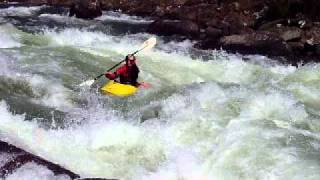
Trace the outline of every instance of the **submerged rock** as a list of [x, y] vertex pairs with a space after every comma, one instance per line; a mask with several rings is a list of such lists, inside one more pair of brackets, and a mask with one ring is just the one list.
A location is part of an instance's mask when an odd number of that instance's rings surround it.
[[0, 140], [0, 157], [4, 153], [8, 153], [12, 155], [14, 157], [10, 160], [9, 160], [3, 164], [0, 165], [0, 177], [1, 179], [5, 179], [8, 175], [12, 173], [24, 165], [31, 162], [45, 167], [49, 170], [53, 172], [54, 175], [63, 175], [69, 177], [70, 179], [83, 180], [114, 180], [116, 179], [96, 178], [80, 178], [80, 175], [77, 174], [57, 164], [48, 161], [40, 157], [25, 151], [22, 149], [16, 147], [6, 142]]
[[31, 154], [23, 150], [5, 142], [1, 141], [0, 142], [0, 154], [5, 152], [6, 153], [16, 153], [17, 155], [16, 157], [4, 164], [1, 164], [0, 171], [0, 178], [4, 178], [9, 174], [13, 172], [17, 169], [21, 167], [23, 165], [29, 162], [33, 162], [40, 165], [44, 166], [50, 170], [56, 175], [66, 175], [73, 179], [79, 178], [80, 176], [58, 165], [45, 160], [37, 156]]

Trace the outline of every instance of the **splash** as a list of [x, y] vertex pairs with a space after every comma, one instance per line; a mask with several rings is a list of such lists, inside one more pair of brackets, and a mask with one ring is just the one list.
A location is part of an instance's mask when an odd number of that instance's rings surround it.
[[[1, 49], [1, 75], [7, 78], [20, 79], [29, 85], [38, 98], [28, 98], [42, 105], [65, 111], [65, 120], [70, 123], [64, 129], [52, 127], [44, 129], [41, 123], [37, 123], [37, 117], [27, 122], [25, 115], [15, 114], [14, 109], [3, 99], [0, 104], [0, 124], [1, 138], [26, 150], [65, 167], [85, 177], [98, 177], [128, 179], [316, 179], [320, 177], [319, 151], [320, 143], [319, 105], [320, 75], [318, 65], [311, 64], [298, 68], [278, 64], [267, 58], [258, 55], [245, 57], [241, 55], [228, 54], [222, 51], [200, 51], [192, 48], [193, 42], [189, 40], [180, 42], [170, 41], [157, 37], [160, 41], [152, 52], [138, 54], [137, 58], [141, 70], [140, 81], [151, 82], [153, 88], [139, 92], [134, 96], [123, 99], [100, 95], [98, 87], [106, 81], [102, 80], [91, 90], [74, 88], [81, 82], [97, 75], [121, 60], [127, 54], [135, 51], [150, 34], [142, 33], [117, 36], [91, 28], [62, 28], [58, 29], [41, 29], [34, 33], [18, 32], [19, 38], [15, 39], [15, 34], [5, 30], [6, 34], [15, 41], [24, 45], [9, 49]], [[42, 167], [29, 165], [12, 175], [37, 176], [39, 171], [25, 171]], [[45, 177], [56, 178], [44, 169]], [[76, 23], [87, 23], [80, 21]]]

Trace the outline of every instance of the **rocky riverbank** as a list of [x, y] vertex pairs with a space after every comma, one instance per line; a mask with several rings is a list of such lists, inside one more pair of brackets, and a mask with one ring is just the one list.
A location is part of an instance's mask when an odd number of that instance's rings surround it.
[[4, 153], [9, 153], [14, 157], [9, 160], [3, 164], [1, 164], [0, 171], [0, 176], [1, 178], [5, 178], [8, 174], [10, 174], [18, 169], [22, 166], [28, 163], [32, 162], [34, 163], [45, 167], [52, 171], [54, 175], [64, 175], [70, 177], [71, 179], [75, 179], [80, 177], [80, 176], [60, 166], [53, 163], [47, 161], [37, 156], [31, 154], [25, 151], [7, 143], [2, 141], [0, 141], [0, 153], [1, 157]]
[[[155, 20], [150, 25], [148, 31], [159, 35], [180, 35], [184, 37], [199, 40], [195, 47], [206, 49], [224, 49], [231, 52], [238, 52], [244, 54], [261, 54], [275, 57], [282, 56], [290, 60], [291, 64], [295, 64], [301, 60], [308, 60], [319, 61], [320, 53], [320, 14], [318, 10], [320, 7], [320, 1], [314, 0], [223, 0], [152, 0], [148, 1], [128, 0], [99, 0], [97, 4], [96, 10], [102, 9], [107, 10], [120, 10], [125, 13], [142, 16], [153, 16]], [[22, 2], [35, 5], [44, 4], [64, 6], [74, 6], [73, 0], [26, 0]], [[94, 18], [101, 13], [95, 11], [91, 13]], [[86, 0], [80, 0], [75, 4], [79, 4]], [[83, 12], [87, 10], [79, 10]]]
[[5, 164], [1, 164], [0, 169], [0, 179], [4, 179], [9, 175], [28, 163], [33, 163], [46, 168], [50, 171], [56, 176], [66, 177], [67, 178], [81, 180], [111, 180], [113, 179], [97, 178], [80, 178], [80, 175], [74, 173], [68, 170], [61, 166], [48, 161], [35, 155], [29, 153], [23, 150], [5, 142], [1, 141], [0, 142], [0, 157], [3, 156], [9, 156], [4, 154], [10, 154], [11, 157], [6, 160], [3, 157], [1, 161]]

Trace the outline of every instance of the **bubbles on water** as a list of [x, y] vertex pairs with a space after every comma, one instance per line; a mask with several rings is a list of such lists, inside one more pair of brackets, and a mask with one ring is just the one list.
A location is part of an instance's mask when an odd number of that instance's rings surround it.
[[[116, 61], [120, 61], [120, 57], [136, 50], [149, 34], [131, 34], [119, 37], [102, 32], [75, 28], [67, 28], [62, 30], [47, 29], [35, 34], [22, 34], [27, 50], [18, 47], [16, 54], [20, 53], [29, 58], [20, 58], [24, 72], [18, 71], [21, 76], [17, 77], [26, 81], [37, 96], [34, 101], [43, 105], [65, 111], [70, 125], [66, 129], [48, 130], [42, 129], [34, 122], [26, 122], [24, 115], [15, 115], [7, 110], [7, 106], [3, 101], [0, 106], [0, 128], [7, 139], [33, 152], [63, 165], [80, 174], [105, 177], [119, 177], [125, 179], [194, 179], [198, 178], [211, 179], [291, 179], [304, 177], [312, 179], [311, 175], [318, 177], [319, 166], [317, 159], [319, 148], [318, 132], [319, 128], [318, 117], [310, 117], [310, 106], [316, 113], [318, 102], [318, 68], [311, 66], [299, 69], [276, 64], [269, 64], [266, 59], [255, 56], [249, 57], [249, 61], [244, 61], [241, 55], [223, 54], [218, 58], [209, 55], [215, 52], [206, 51], [207, 61], [203, 62], [201, 51], [199, 56], [189, 55], [194, 42], [187, 40], [182, 42], [161, 40], [152, 53], [138, 54], [142, 78], [155, 84], [148, 93], [140, 93], [125, 100], [101, 96], [97, 90], [85, 90], [75, 91], [60, 80], [73, 70], [77, 73], [77, 77], [70, 79], [71, 84], [85, 77], [90, 77]], [[22, 176], [37, 176], [39, 172], [33, 169], [41, 168], [45, 177], [55, 178], [43, 168], [31, 166], [27, 171], [16, 173]], [[0, 62], [2, 76], [7, 76], [11, 71], [6, 58], [2, 58]], [[8, 37], [0, 37], [7, 42], [20, 42], [17, 37], [9, 33]], [[43, 15], [39, 18], [50, 18], [63, 21], [64, 17]], [[72, 95], [77, 96], [78, 102], [72, 102]], [[26, 39], [42, 43], [25, 43]], [[128, 18], [120, 16], [120, 22]], [[148, 114], [141, 111], [152, 112]]]
[[113, 21], [129, 23], [138, 24], [148, 24], [152, 22], [152, 20], [147, 20], [149, 19], [139, 17], [137, 16], [131, 16], [123, 14], [119, 12], [108, 11], [104, 11], [106, 12], [103, 12], [103, 15], [97, 18], [95, 18], [96, 20], [107, 21]]
[[6, 177], [6, 180], [18, 180], [16, 179], [25, 180], [31, 180], [29, 179], [38, 180], [71, 180], [69, 176], [63, 175], [56, 175], [51, 171], [44, 167], [40, 165], [38, 165], [34, 163], [27, 163], [25, 164], [19, 168], [14, 172]]
[[[0, 25], [0, 49], [3, 48], [7, 48], [20, 47], [22, 46], [19, 40], [20, 36], [17, 32], [17, 29], [13, 26], [9, 24]], [[9, 33], [10, 32], [12, 33]]]

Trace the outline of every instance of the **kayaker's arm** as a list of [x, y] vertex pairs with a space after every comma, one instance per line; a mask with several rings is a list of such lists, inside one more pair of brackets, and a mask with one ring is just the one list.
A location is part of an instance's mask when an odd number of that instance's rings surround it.
[[121, 73], [122, 73], [126, 70], [125, 69], [123, 66], [119, 68], [114, 72], [113, 73], [111, 72], [107, 72], [105, 75], [108, 79], [113, 80], [119, 77]]
[[105, 74], [105, 77], [111, 80], [115, 80], [113, 79], [117, 78], [117, 76], [118, 76], [116, 72], [112, 73], [113, 72], [109, 72]]

